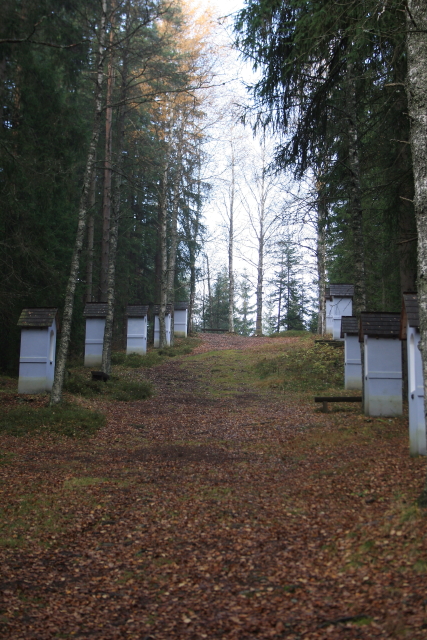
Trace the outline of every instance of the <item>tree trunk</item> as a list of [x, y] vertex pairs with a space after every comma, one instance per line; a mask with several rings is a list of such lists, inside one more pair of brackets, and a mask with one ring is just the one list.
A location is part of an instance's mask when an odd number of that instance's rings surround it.
[[256, 320], [255, 335], [260, 336], [262, 335], [262, 321], [263, 299], [263, 285], [264, 267], [265, 233], [264, 227], [265, 217], [265, 175], [264, 152], [264, 147], [263, 149], [263, 159], [261, 181], [260, 188], [259, 211], [258, 253], [257, 276], [256, 301]]
[[[122, 180], [125, 116], [125, 108], [127, 93], [127, 50], [125, 49], [123, 55], [120, 103], [119, 114], [117, 120], [117, 126], [116, 173], [114, 195], [111, 202], [113, 211], [112, 222], [109, 241], [109, 257], [107, 287], [107, 300], [108, 306], [104, 332], [102, 359], [102, 371], [107, 374], [111, 374], [111, 360], [115, 306], [116, 272], [116, 265], [120, 211], [121, 186]], [[127, 17], [129, 20], [129, 13]]]
[[[188, 221], [188, 226], [187, 239], [189, 250], [190, 276], [190, 290], [188, 316], [188, 332], [190, 335], [193, 331], [193, 321], [196, 290], [196, 274], [197, 240], [199, 233], [199, 223], [201, 212], [201, 165], [200, 154], [198, 160], [197, 198], [196, 211], [193, 224], [192, 225], [191, 218]], [[204, 311], [203, 309], [203, 329], [205, 324]]]
[[99, 59], [97, 69], [95, 97], [95, 116], [84, 176], [83, 188], [80, 200], [76, 238], [71, 263], [70, 273], [65, 296], [61, 335], [56, 363], [54, 380], [51, 395], [50, 404], [55, 405], [61, 403], [63, 383], [70, 338], [75, 292], [79, 271], [80, 259], [86, 227], [88, 199], [89, 191], [95, 166], [96, 149], [99, 135], [102, 111], [102, 95], [103, 71], [105, 50], [106, 28], [107, 0], [102, 0], [102, 14], [99, 38]]
[[[407, 48], [408, 70], [406, 87], [411, 128], [410, 136], [415, 190], [414, 202], [418, 236], [418, 296], [421, 340], [420, 347], [423, 363], [424, 385], [424, 398], [426, 403], [427, 395], [427, 40], [426, 36], [427, 28], [427, 0], [407, 0]], [[423, 506], [427, 506], [427, 481], [418, 502]]]
[[317, 333], [320, 335], [325, 335], [326, 310], [325, 299], [326, 269], [325, 227], [326, 223], [326, 205], [321, 186], [317, 195], [317, 243], [316, 251], [318, 280], [318, 318]]
[[209, 260], [207, 254], [205, 255], [206, 259], [207, 274], [208, 296], [208, 300], [209, 322], [209, 328], [212, 328], [212, 303], [211, 284], [210, 275]]
[[159, 344], [160, 349], [166, 347], [166, 327], [165, 320], [167, 301], [168, 286], [167, 273], [167, 199], [168, 177], [168, 160], [165, 160], [163, 171], [162, 180], [160, 187], [159, 212], [159, 237], [160, 259], [160, 294], [159, 317], [159, 327], [160, 329]]
[[263, 298], [263, 293], [262, 289], [263, 285], [263, 275], [264, 243], [263, 222], [261, 219], [260, 226], [260, 233], [258, 241], [258, 253], [257, 276], [256, 303], [256, 328], [255, 333], [258, 337], [262, 335], [262, 320]]
[[[181, 136], [178, 142], [178, 153], [174, 184], [174, 192], [172, 206], [170, 233], [170, 248], [167, 260], [168, 264], [167, 269], [167, 303], [171, 304], [173, 309], [175, 298], [175, 282], [176, 260], [178, 241], [178, 214], [182, 172], [182, 141]], [[170, 342], [172, 346], [174, 342], [174, 315], [172, 312], [171, 321]]]
[[112, 99], [114, 84], [113, 49], [113, 29], [111, 26], [110, 37], [110, 54], [108, 67], [105, 124], [105, 148], [104, 171], [103, 198], [103, 207], [102, 214], [103, 226], [101, 256], [100, 302], [106, 302], [107, 298], [110, 244], [111, 193], [112, 179], [112, 122], [113, 116]]
[[231, 142], [232, 153], [231, 158], [231, 183], [230, 188], [229, 211], [228, 256], [229, 294], [228, 325], [229, 332], [234, 333], [234, 292], [235, 288], [233, 260], [234, 255], [234, 212], [235, 190], [235, 157], [233, 139]]
[[[93, 271], [94, 249], [94, 218], [95, 220], [94, 212], [96, 201], [96, 169], [94, 169], [92, 177], [90, 191], [90, 201], [89, 203], [90, 211], [88, 219], [87, 248], [86, 280], [86, 302], [93, 302]], [[95, 165], [96, 163], [96, 154], [95, 156]]]
[[348, 157], [350, 176], [350, 205], [353, 242], [354, 284], [354, 297], [353, 312], [356, 316], [366, 309], [366, 292], [364, 246], [363, 225], [363, 215], [361, 197], [361, 191], [360, 168], [358, 138], [357, 117], [356, 78], [355, 80], [353, 63], [349, 62], [347, 66], [347, 94], [346, 98], [348, 123]]

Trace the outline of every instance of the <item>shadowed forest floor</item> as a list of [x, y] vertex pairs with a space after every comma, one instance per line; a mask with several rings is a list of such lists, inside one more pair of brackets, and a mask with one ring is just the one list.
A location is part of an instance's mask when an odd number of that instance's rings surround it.
[[[78, 399], [84, 406], [97, 408], [107, 414], [107, 425], [91, 438], [78, 440], [46, 434], [30, 437], [0, 436], [0, 481], [1, 503], [0, 538], [0, 638], [17, 640], [75, 638], [155, 640], [182, 639], [320, 639], [427, 638], [427, 515], [413, 505], [426, 477], [425, 459], [408, 457], [407, 419], [365, 418], [357, 405], [336, 405], [330, 414], [323, 414], [312, 403], [313, 392], [300, 381], [283, 385], [272, 377], [260, 378], [253, 365], [290, 351], [311, 349], [313, 338], [252, 338], [205, 334], [193, 353], [149, 369], [134, 370], [128, 374], [153, 381], [157, 393], [149, 400], [130, 402]], [[14, 393], [10, 390], [2, 395], [3, 412]]]

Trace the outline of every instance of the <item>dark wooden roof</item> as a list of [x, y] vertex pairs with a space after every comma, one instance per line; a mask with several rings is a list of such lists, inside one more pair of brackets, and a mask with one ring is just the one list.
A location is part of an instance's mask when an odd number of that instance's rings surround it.
[[359, 331], [359, 324], [357, 316], [341, 316], [341, 338], [344, 338], [344, 334], [353, 335], [358, 335]]
[[126, 311], [126, 315], [129, 317], [142, 317], [147, 316], [149, 307], [148, 305], [128, 305]]
[[83, 313], [83, 316], [89, 318], [98, 318], [96, 317], [102, 318], [106, 317], [108, 309], [108, 303], [86, 303]]
[[58, 308], [27, 308], [22, 310], [17, 325], [23, 327], [50, 327], [57, 318]]
[[348, 284], [330, 284], [329, 288], [330, 292], [330, 296], [343, 297], [354, 297], [354, 285]]
[[406, 339], [407, 335], [407, 325], [419, 329], [419, 310], [417, 294], [406, 292], [403, 295], [401, 319], [400, 332], [400, 339]]
[[325, 287], [325, 299], [330, 298], [330, 289], [329, 287]]
[[187, 310], [189, 306], [189, 303], [184, 301], [174, 302], [174, 310]]
[[362, 312], [359, 323], [359, 340], [363, 341], [365, 335], [372, 337], [393, 338], [399, 338], [400, 334], [400, 314], [393, 312]]
[[419, 328], [419, 310], [417, 294], [413, 293], [403, 293], [403, 300], [408, 320], [409, 326]]
[[[153, 314], [155, 315], [159, 315], [160, 305], [158, 304], [153, 306]], [[173, 309], [171, 304], [167, 304], [166, 307], [166, 314], [172, 313], [172, 311]]]

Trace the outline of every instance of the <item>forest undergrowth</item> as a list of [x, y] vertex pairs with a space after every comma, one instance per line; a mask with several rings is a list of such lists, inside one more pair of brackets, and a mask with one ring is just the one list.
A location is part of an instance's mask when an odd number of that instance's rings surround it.
[[[112, 375], [150, 386], [155, 394], [143, 400], [120, 401], [104, 394], [67, 394], [67, 401], [76, 407], [105, 416], [106, 422], [84, 438], [47, 428], [24, 434], [0, 429], [0, 559], [0, 636], [5, 639], [81, 638], [153, 640], [182, 639], [316, 639], [427, 638], [427, 514], [415, 505], [426, 475], [425, 459], [409, 457], [407, 418], [366, 418], [358, 405], [335, 405], [330, 414], [322, 414], [312, 401], [317, 390], [342, 393], [342, 350], [314, 344], [314, 337], [244, 338], [240, 336], [204, 334], [189, 353], [166, 354], [158, 365], [135, 366], [119, 354]], [[17, 396], [14, 380], [2, 379], [0, 398], [3, 425], [9, 412], [24, 406], [26, 412], [42, 410], [47, 398]]]

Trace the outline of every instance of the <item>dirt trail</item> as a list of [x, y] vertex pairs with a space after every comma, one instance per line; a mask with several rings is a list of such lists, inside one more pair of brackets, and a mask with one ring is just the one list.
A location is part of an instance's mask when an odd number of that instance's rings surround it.
[[410, 506], [423, 481], [424, 461], [408, 459], [404, 420], [387, 424], [377, 447], [362, 438], [361, 431], [378, 427], [355, 413], [323, 415], [315, 411], [312, 405], [254, 384], [251, 366], [256, 359], [281, 348], [296, 339], [273, 339], [207, 334], [192, 355], [139, 374], [153, 380], [158, 394], [146, 402], [104, 404], [109, 424], [91, 441], [1, 438], [1, 450], [15, 453], [13, 461], [0, 467], [4, 515], [14, 521], [16, 545], [0, 545], [2, 568], [0, 582], [0, 638], [17, 640], [75, 638], [159, 640], [178, 639], [318, 639], [427, 638], [425, 518]]

